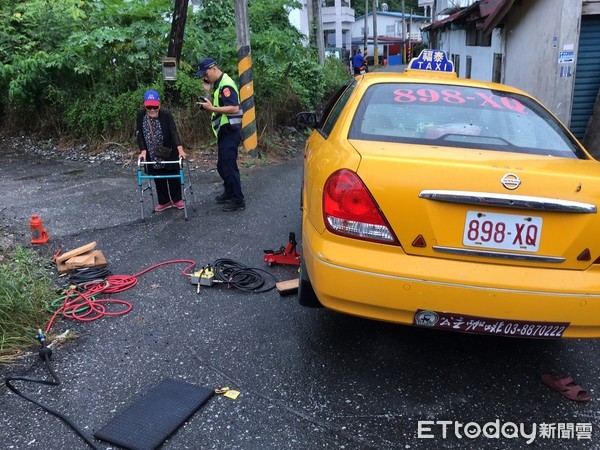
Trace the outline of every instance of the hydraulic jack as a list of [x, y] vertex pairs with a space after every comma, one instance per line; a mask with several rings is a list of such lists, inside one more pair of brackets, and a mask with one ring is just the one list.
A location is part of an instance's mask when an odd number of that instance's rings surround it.
[[297, 252], [296, 247], [297, 244], [294, 231], [289, 233], [289, 241], [285, 248], [282, 246], [278, 251], [270, 250], [264, 250], [265, 255], [264, 259], [270, 266], [274, 264], [279, 264], [300, 265], [301, 261], [301, 254]]

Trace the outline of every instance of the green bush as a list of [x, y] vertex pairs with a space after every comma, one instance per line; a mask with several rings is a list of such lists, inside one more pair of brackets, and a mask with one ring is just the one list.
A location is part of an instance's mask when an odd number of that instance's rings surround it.
[[0, 363], [5, 363], [25, 348], [33, 344], [38, 328], [44, 329], [52, 315], [47, 309], [47, 305], [57, 296], [53, 282], [45, 265], [44, 259], [33, 250], [22, 247], [19, 247], [7, 257], [7, 262], [0, 263]]
[[[132, 140], [134, 134], [135, 112], [141, 105], [142, 93], [152, 87], [163, 95], [164, 104], [176, 114], [181, 133], [195, 146], [210, 138], [205, 114], [199, 114], [194, 99], [203, 93], [200, 81], [195, 78], [196, 63], [208, 55], [216, 59], [221, 69], [237, 80], [237, 44], [233, 0], [203, 0], [201, 8], [189, 8], [182, 54], [176, 82], [162, 80], [161, 60], [166, 55], [169, 42], [170, 18], [174, 11], [171, 0], [25, 0], [16, 2], [0, 1], [0, 113], [6, 134], [33, 132], [48, 136], [60, 136], [64, 139], [93, 142]], [[257, 129], [272, 132], [278, 124], [289, 124], [296, 112], [317, 107], [347, 77], [341, 61], [328, 60], [324, 68], [319, 65], [315, 50], [302, 45], [303, 36], [288, 22], [288, 8], [301, 6], [297, 0], [262, 0], [249, 2], [248, 9], [253, 66]], [[190, 128], [203, 127], [202, 133]]]

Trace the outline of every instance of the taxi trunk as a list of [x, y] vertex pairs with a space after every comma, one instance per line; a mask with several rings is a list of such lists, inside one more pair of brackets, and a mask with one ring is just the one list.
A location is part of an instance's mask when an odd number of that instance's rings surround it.
[[[359, 141], [350, 141], [361, 156], [358, 174], [372, 194], [405, 252], [411, 255], [508, 265], [585, 270], [600, 256], [600, 241], [595, 238], [600, 227], [600, 218], [596, 211], [595, 199], [600, 198], [600, 171], [597, 161], [558, 158], [481, 150], [417, 145], [411, 146], [396, 144]], [[515, 188], [515, 179], [521, 183]]]

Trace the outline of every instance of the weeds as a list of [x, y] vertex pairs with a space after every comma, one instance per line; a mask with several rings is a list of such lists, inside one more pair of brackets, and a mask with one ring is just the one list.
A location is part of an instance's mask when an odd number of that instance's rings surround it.
[[18, 247], [6, 258], [6, 262], [0, 264], [0, 364], [9, 362], [26, 348], [34, 344], [37, 328], [43, 328], [52, 315], [47, 309], [47, 304], [56, 297], [55, 286], [45, 265], [45, 261], [39, 254], [32, 250], [24, 247]]

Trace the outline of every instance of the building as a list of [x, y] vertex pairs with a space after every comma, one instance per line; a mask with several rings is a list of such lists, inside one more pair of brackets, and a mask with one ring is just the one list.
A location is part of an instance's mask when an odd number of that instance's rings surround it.
[[[344, 49], [349, 52], [354, 48], [364, 46], [364, 38], [365, 16], [361, 16], [355, 19], [355, 13], [349, 0], [321, 0], [320, 4], [324, 41], [326, 49]], [[399, 52], [399, 43], [403, 43], [402, 37], [403, 29], [402, 22], [403, 17], [402, 13], [385, 11], [377, 11], [377, 35], [382, 38], [379, 55], [388, 55], [389, 46], [396, 45], [398, 49], [394, 48], [390, 54]], [[405, 14], [405, 40], [420, 43], [423, 37], [419, 28], [430, 21], [429, 17], [412, 14]], [[301, 0], [302, 8], [289, 12], [290, 21], [306, 37], [309, 33], [309, 27], [308, 12], [314, 3], [310, 0]], [[372, 11], [366, 16], [368, 37], [371, 49], [368, 53], [372, 56], [372, 41], [373, 37], [372, 28]], [[385, 7], [383, 2], [379, 7]]]
[[[422, 42], [421, 27], [430, 22], [429, 18], [423, 15], [409, 14], [404, 15], [400, 12], [376, 11], [377, 25], [378, 54], [381, 58], [381, 62], [386, 61], [391, 65], [406, 62], [407, 56], [401, 57], [412, 45]], [[354, 49], [364, 47], [364, 31], [366, 25], [367, 31], [367, 56], [372, 59], [374, 54], [373, 29], [373, 13], [369, 12], [366, 16], [360, 16], [356, 18], [352, 31], [352, 43]]]
[[600, 0], [536, 0], [520, 1], [510, 0], [452, 1], [438, 0], [432, 23], [422, 28], [422, 32], [427, 33], [430, 47], [444, 50], [453, 61], [459, 76], [508, 84], [531, 93], [546, 106], [581, 139], [584, 135], [600, 88]]
[[434, 0], [418, 0], [418, 7], [423, 9], [423, 14], [427, 17], [431, 19], [433, 16], [433, 14]]
[[355, 10], [351, 8], [349, 0], [323, 0], [321, 5], [322, 23], [325, 40], [325, 47], [343, 48], [350, 49], [351, 41], [351, 30], [355, 20]]
[[[415, 42], [422, 42], [422, 38], [421, 27], [429, 22], [429, 18], [426, 16], [407, 13], [403, 16], [402, 12], [377, 11], [377, 34], [378, 36], [409, 40]], [[352, 28], [352, 40], [363, 39], [364, 35], [365, 19], [367, 28], [367, 35], [372, 38], [373, 36], [373, 13], [369, 12], [366, 17], [362, 16], [357, 17]], [[403, 18], [405, 26], [407, 30], [403, 30]]]
[[[321, 0], [320, 5], [325, 47], [350, 50], [351, 48], [351, 31], [355, 15], [354, 11], [351, 7], [350, 0]], [[313, 4], [311, 0], [300, 0], [303, 8], [292, 10], [289, 14], [290, 22], [305, 36], [309, 36], [309, 20], [308, 15], [309, 7]], [[304, 44], [308, 45], [308, 38]]]

